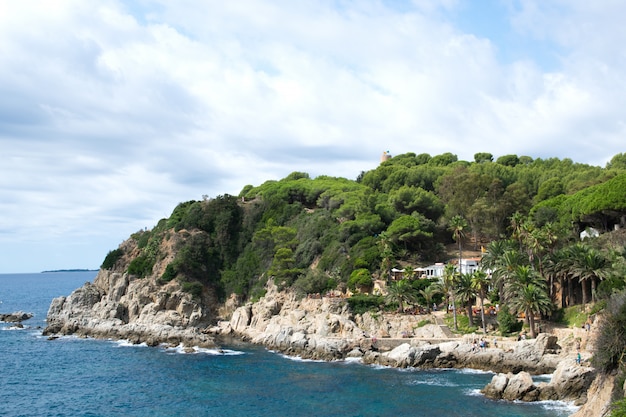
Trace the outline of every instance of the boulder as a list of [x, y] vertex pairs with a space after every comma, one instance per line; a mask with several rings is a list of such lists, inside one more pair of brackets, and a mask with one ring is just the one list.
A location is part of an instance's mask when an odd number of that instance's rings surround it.
[[33, 317], [33, 313], [28, 313], [21, 311], [16, 312], [1, 314], [0, 315], [0, 322], [16, 323], [20, 323]]
[[575, 360], [570, 358], [562, 361], [554, 372], [549, 385], [553, 385], [555, 389], [558, 398], [564, 400], [575, 400], [581, 397], [588, 390], [596, 376], [597, 372], [594, 368], [578, 365]]
[[497, 400], [502, 399], [502, 396], [509, 382], [509, 378], [507, 374], [500, 373], [493, 376], [491, 382], [486, 385], [481, 391], [487, 398], [495, 399]]
[[383, 357], [387, 358], [393, 365], [400, 367], [405, 367], [411, 365], [413, 361], [415, 355], [416, 349], [408, 343], [403, 343], [395, 348], [388, 352], [383, 353]]

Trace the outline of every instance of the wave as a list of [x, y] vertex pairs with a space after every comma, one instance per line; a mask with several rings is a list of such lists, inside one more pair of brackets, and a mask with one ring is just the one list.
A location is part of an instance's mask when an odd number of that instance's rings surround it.
[[299, 356], [291, 356], [286, 354], [280, 353], [273, 351], [270, 350], [269, 352], [277, 354], [282, 357], [289, 360], [299, 362], [325, 363], [330, 361], [328, 361], [319, 359], [309, 359], [303, 358]]
[[547, 382], [549, 383], [552, 379], [553, 374], [543, 374], [539, 375], [534, 375], [532, 376], [533, 382]]
[[580, 407], [575, 405], [571, 402], [559, 401], [545, 400], [547, 401], [538, 401], [537, 404], [540, 404], [544, 409], [558, 411], [565, 411], [569, 416], [579, 410]]
[[182, 345], [179, 345], [174, 347], [170, 346], [163, 346], [166, 353], [171, 354], [200, 354], [220, 356], [233, 356], [242, 355], [246, 353], [244, 352], [230, 349], [218, 348], [202, 348], [197, 346], [191, 347], [186, 347]]
[[14, 326], [11, 326], [7, 327], [2, 327], [1, 330], [6, 331], [14, 331], [27, 330], [30, 328], [27, 326], [22, 327]]
[[422, 378], [409, 381], [407, 384], [411, 386], [424, 385], [443, 387], [458, 387], [459, 385], [455, 383], [432, 375], [429, 375]]
[[462, 368], [460, 369], [455, 369], [458, 373], [463, 374], [477, 374], [486, 375], [484, 374], [493, 375], [494, 373], [495, 372], [484, 370], [475, 369], [469, 368]]
[[145, 342], [137, 344], [124, 339], [120, 340], [114, 340], [110, 339], [111, 342], [118, 347], [148, 347], [148, 346]]
[[347, 357], [349, 358], [345, 358], [342, 362], [349, 364], [354, 364], [352, 363], [358, 364], [362, 364], [363, 362], [361, 357]]

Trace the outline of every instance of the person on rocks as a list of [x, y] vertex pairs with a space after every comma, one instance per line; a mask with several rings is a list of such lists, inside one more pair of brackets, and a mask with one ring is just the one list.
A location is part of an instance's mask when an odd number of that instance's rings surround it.
[[576, 361], [577, 365], [581, 365], [581, 360], [582, 360], [580, 352], [577, 353]]

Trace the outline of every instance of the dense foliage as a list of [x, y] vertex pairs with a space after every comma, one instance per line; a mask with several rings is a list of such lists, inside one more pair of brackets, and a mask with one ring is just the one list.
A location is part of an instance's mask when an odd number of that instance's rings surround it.
[[[368, 291], [376, 279], [388, 279], [392, 267], [421, 266], [462, 257], [462, 251], [486, 247], [499, 291], [488, 294], [509, 302], [513, 311], [547, 314], [551, 308], [543, 299], [544, 292], [553, 297], [553, 282], [569, 283], [584, 282], [584, 294], [561, 292], [566, 294], [556, 308], [593, 299], [599, 291], [607, 294], [624, 283], [611, 272], [611, 263], [616, 261], [606, 251], [591, 247], [567, 254], [578, 233], [589, 226], [605, 232], [621, 221], [626, 209], [626, 165], [622, 154], [617, 154], [605, 168], [576, 163], [568, 159], [534, 159], [528, 156], [506, 155], [495, 157], [490, 153], [478, 152], [472, 161], [461, 161], [452, 153], [437, 155], [406, 153], [392, 158], [354, 180], [324, 176], [312, 178], [306, 173], [295, 172], [280, 180], [245, 186], [238, 197], [226, 195], [181, 203], [153, 229], [139, 232], [132, 236], [139, 251], [126, 267], [129, 273], [141, 277], [153, 274], [159, 265], [161, 284], [177, 279], [196, 295], [200, 294], [197, 283], [212, 289], [222, 298], [234, 293], [248, 299], [260, 295], [268, 278], [273, 277], [280, 286], [296, 288], [301, 294], [321, 293], [335, 288]], [[428, 289], [430, 282], [406, 296], [397, 293], [396, 301], [419, 303], [443, 300], [467, 308], [474, 294], [486, 295], [490, 284], [476, 284], [476, 278], [451, 276], [440, 287]], [[519, 267], [527, 268], [546, 283], [529, 282], [512, 285], [520, 278], [513, 273]], [[118, 249], [108, 254], [102, 268], [113, 269], [124, 252]], [[165, 256], [162, 247], [167, 242], [173, 246], [175, 255], [164, 268], [160, 266]], [[587, 264], [567, 264], [567, 260], [583, 252], [590, 256]]]

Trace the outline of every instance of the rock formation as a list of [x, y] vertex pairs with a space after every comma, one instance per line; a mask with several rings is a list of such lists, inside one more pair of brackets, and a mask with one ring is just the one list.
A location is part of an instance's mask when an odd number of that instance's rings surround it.
[[[299, 298], [292, 292], [279, 290], [269, 279], [266, 294], [258, 302], [237, 306], [237, 299], [232, 299], [220, 310], [231, 315], [229, 319], [216, 322], [215, 308], [209, 310], [206, 303], [183, 291], [176, 281], [160, 284], [152, 278], [137, 278], [125, 273], [101, 270], [92, 284], [88, 282], [68, 296], [55, 299], [49, 308], [46, 335], [75, 334], [103, 338], [127, 339], [132, 342], [156, 345], [162, 343], [191, 346], [215, 346], [215, 337], [232, 336], [288, 354], [306, 358], [327, 360], [358, 358], [364, 363], [400, 367], [445, 368], [472, 368], [499, 372], [484, 390], [486, 396], [499, 399], [533, 401], [545, 399], [568, 400], [582, 404], [586, 399], [585, 394], [595, 375], [593, 369], [576, 365], [559, 344], [556, 336], [541, 333], [535, 340], [525, 340], [477, 349], [474, 340], [477, 336], [454, 337], [446, 327], [438, 324], [433, 317], [387, 314], [352, 315], [345, 300], [339, 297]], [[550, 383], [534, 384], [531, 375], [555, 372]]]
[[549, 383], [534, 383], [530, 374], [526, 371], [522, 371], [515, 374], [511, 373], [506, 374], [500, 373], [494, 375], [491, 382], [484, 387], [482, 392], [486, 397], [494, 399], [502, 399], [510, 401], [519, 400], [526, 401], [549, 400], [561, 400], [572, 401], [579, 405], [583, 404], [586, 400], [586, 392], [596, 376], [595, 368], [577, 365], [574, 359], [569, 358], [560, 361]]
[[[444, 368], [472, 368], [499, 372], [484, 390], [486, 396], [497, 399], [532, 401], [543, 400], [566, 400], [582, 404], [586, 399], [585, 393], [595, 377], [593, 368], [578, 366], [569, 352], [563, 351], [556, 336], [541, 333], [536, 339], [513, 342], [506, 350], [492, 346], [480, 350], [472, 343], [474, 336], [462, 338], [453, 337], [446, 327], [435, 324], [424, 324], [428, 317], [423, 316], [363, 314], [352, 317], [347, 308], [347, 303], [342, 298], [305, 298], [300, 300], [288, 292], [279, 292], [270, 280], [266, 296], [256, 303], [249, 303], [234, 310], [230, 319], [210, 329], [211, 333], [233, 335], [284, 353], [308, 358], [329, 360], [351, 358], [359, 358], [363, 363], [399, 367]], [[531, 375], [554, 373], [551, 383], [534, 384]]]
[[7, 313], [0, 313], [0, 322], [15, 323], [20, 323], [29, 319], [33, 317], [33, 313], [28, 313], [21, 311], [17, 311], [19, 312]]
[[182, 291], [178, 283], [172, 282], [162, 286], [148, 278], [138, 279], [126, 273], [113, 272], [106, 270], [100, 270], [93, 283], [88, 282], [68, 296], [56, 298], [52, 302], [47, 315], [47, 325], [43, 335], [68, 334], [76, 334], [100, 338], [127, 339], [135, 343], [145, 342], [150, 345], [156, 345], [161, 343], [206, 346], [216, 346], [213, 338], [201, 332], [209, 321], [206, 309], [188, 293]]

